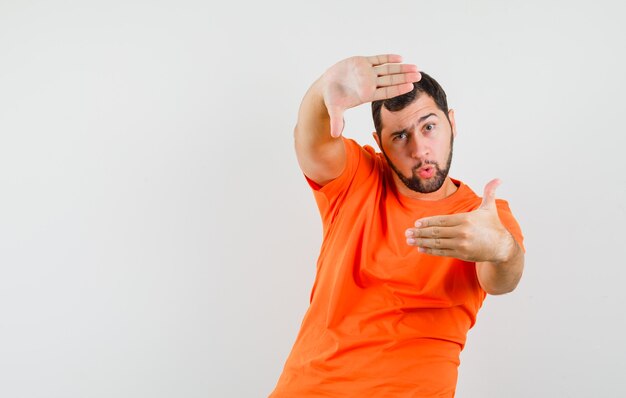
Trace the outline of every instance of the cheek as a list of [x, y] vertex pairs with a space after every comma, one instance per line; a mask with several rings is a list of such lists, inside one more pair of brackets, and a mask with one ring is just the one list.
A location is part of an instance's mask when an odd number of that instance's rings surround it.
[[390, 157], [394, 163], [395, 166], [406, 174], [410, 174], [412, 170], [417, 164], [417, 160], [412, 157], [410, 151], [402, 150], [404, 151], [399, 151], [395, 153], [393, 157]]
[[450, 146], [449, 147], [449, 142], [440, 142], [437, 147], [438, 149], [439, 155], [442, 157], [446, 157], [448, 153]]
[[445, 137], [447, 138], [442, 139], [437, 142], [435, 146], [436, 150], [436, 156], [442, 161], [443, 161], [447, 160], [448, 156], [451, 146], [451, 142], [449, 137]]

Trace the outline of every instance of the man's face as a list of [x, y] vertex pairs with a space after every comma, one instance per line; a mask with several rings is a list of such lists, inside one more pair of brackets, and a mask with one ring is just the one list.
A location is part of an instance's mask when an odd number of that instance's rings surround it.
[[439, 109], [432, 98], [426, 94], [421, 94], [417, 99], [402, 110], [397, 112], [391, 112], [382, 106], [381, 113], [382, 129], [380, 138], [374, 134], [376, 140], [387, 161], [398, 177], [407, 188], [420, 193], [430, 193], [439, 190], [447, 177], [452, 158], [453, 139], [456, 134], [453, 111], [450, 110], [447, 118], [444, 112]]

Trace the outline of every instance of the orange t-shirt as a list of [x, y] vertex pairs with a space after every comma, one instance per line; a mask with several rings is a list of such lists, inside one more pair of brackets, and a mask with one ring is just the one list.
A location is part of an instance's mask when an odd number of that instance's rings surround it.
[[[406, 244], [405, 230], [421, 217], [468, 212], [480, 207], [481, 199], [467, 185], [453, 179], [458, 188], [452, 195], [437, 201], [414, 200], [399, 194], [384, 156], [368, 146], [361, 147], [354, 140], [344, 139], [347, 156], [346, 167], [339, 177], [322, 187], [307, 179], [313, 190], [322, 217], [324, 235], [309, 307], [305, 315], [298, 335], [271, 398], [316, 397], [453, 397], [455, 392], [460, 353], [465, 343], [468, 330], [473, 326], [486, 293], [479, 285], [474, 263], [452, 258], [426, 255]], [[496, 200], [500, 219], [523, 249], [522, 233], [505, 200]]]

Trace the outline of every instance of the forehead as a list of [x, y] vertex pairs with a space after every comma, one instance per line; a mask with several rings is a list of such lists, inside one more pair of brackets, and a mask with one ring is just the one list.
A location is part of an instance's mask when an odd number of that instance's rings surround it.
[[381, 111], [382, 133], [389, 133], [406, 129], [409, 129], [417, 125], [418, 120], [422, 117], [431, 113], [433, 113], [440, 118], [445, 116], [441, 110], [437, 106], [432, 97], [426, 94], [422, 94], [410, 104], [400, 111], [392, 112], [384, 107], [381, 107]]

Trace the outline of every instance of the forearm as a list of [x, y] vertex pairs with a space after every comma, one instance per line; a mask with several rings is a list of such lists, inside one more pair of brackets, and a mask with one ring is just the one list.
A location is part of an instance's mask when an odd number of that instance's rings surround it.
[[344, 165], [345, 151], [342, 139], [332, 137], [330, 131], [330, 117], [325, 105], [323, 95], [323, 80], [320, 78], [311, 86], [303, 98], [299, 111], [297, 124], [294, 130], [295, 149], [301, 169], [309, 178], [322, 185], [335, 178], [342, 172]]
[[506, 254], [503, 261], [497, 262], [490, 262], [488, 261], [476, 263], [476, 270], [479, 281], [483, 289], [488, 293], [494, 295], [498, 295], [508, 293], [514, 290], [520, 281], [523, 272], [524, 264], [524, 252], [515, 240], [509, 233], [510, 239], [506, 249]]
[[299, 110], [297, 123], [294, 132], [295, 139], [297, 145], [309, 146], [322, 145], [326, 142], [334, 141], [330, 134], [330, 117], [325, 105], [323, 95], [323, 82], [321, 78], [313, 83], [307, 91], [302, 100]]

